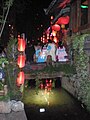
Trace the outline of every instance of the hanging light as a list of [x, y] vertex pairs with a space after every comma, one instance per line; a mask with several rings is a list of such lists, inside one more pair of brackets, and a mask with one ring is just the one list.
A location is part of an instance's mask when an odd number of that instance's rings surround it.
[[20, 38], [18, 38], [18, 51], [22, 51], [21, 52], [25, 51], [26, 43], [26, 41], [24, 39]]
[[47, 34], [47, 39], [51, 38], [50, 37], [48, 33]]
[[19, 68], [23, 68], [25, 66], [25, 62], [26, 58], [25, 55], [18, 55], [18, 58], [17, 63], [19, 66]]
[[53, 40], [56, 44], [58, 41], [58, 40], [56, 36], [55, 35]]
[[57, 24], [64, 24], [64, 25], [68, 24], [70, 19], [69, 16], [62, 16], [64, 17], [60, 17], [57, 22]]
[[25, 76], [24, 72], [22, 71], [20, 72], [19, 72], [16, 82], [18, 87], [19, 86], [22, 84], [24, 84]]
[[64, 29], [65, 28], [65, 24], [61, 24], [61, 28]]
[[52, 35], [55, 36], [56, 36], [56, 34], [57, 32], [53, 30], [52, 31]]
[[52, 30], [59, 31], [60, 30], [60, 26], [57, 24], [55, 24], [52, 26]]

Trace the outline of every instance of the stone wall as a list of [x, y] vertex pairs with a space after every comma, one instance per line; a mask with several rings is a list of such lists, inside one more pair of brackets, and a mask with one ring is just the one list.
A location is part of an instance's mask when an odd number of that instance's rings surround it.
[[71, 77], [62, 77], [61, 84], [62, 88], [63, 88], [75, 97], [77, 98], [78, 97], [78, 93], [79, 83], [77, 79], [75, 79], [74, 75], [73, 77], [69, 78]]

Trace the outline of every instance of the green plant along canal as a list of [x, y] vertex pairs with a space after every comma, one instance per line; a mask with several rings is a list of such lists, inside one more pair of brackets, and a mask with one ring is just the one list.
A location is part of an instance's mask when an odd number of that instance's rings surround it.
[[39, 92], [36, 92], [36, 89], [30, 88], [33, 86], [27, 86], [29, 87], [25, 88], [24, 94], [23, 101], [25, 104], [25, 109], [26, 115], [28, 120], [90, 120], [90, 115], [86, 110], [84, 105], [79, 102], [68, 93], [62, 88], [56, 85], [56, 87], [49, 90], [49, 92], [46, 88], [40, 87], [42, 88], [37, 91]]

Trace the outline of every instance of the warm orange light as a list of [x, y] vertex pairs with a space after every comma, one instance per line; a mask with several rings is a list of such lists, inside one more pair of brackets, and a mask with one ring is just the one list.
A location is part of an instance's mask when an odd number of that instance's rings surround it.
[[18, 51], [25, 51], [26, 43], [26, 41], [24, 39], [20, 38], [18, 38]]
[[47, 35], [47, 39], [51, 38], [50, 37], [48, 32]]
[[64, 25], [68, 24], [70, 19], [69, 16], [63, 16], [59, 18], [57, 22], [57, 24], [66, 24]]
[[52, 33], [53, 36], [56, 36], [56, 31], [53, 30]]
[[53, 18], [53, 16], [51, 16], [51, 21]]
[[61, 24], [61, 28], [65, 28], [65, 25], [63, 24]]
[[25, 62], [26, 58], [25, 55], [19, 55], [18, 58], [17, 63], [19, 66], [19, 68], [23, 68], [25, 66]]
[[21, 86], [19, 85], [24, 84], [25, 76], [23, 71], [19, 72], [16, 82], [18, 87], [19, 86]]
[[54, 39], [53, 39], [56, 44], [58, 41], [57, 37], [55, 36], [54, 35]]

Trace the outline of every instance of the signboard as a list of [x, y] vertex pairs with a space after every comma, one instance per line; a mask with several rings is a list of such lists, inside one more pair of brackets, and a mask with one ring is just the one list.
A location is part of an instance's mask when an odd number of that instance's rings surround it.
[[90, 56], [90, 36], [86, 36], [88, 37], [85, 37], [84, 48], [85, 53], [89, 56]]

